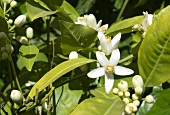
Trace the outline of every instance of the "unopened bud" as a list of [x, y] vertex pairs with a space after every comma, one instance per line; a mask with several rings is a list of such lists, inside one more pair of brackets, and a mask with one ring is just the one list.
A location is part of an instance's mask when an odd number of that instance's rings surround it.
[[113, 88], [113, 92], [114, 94], [118, 94], [119, 90], [118, 88]]
[[21, 91], [16, 90], [12, 90], [11, 95], [10, 96], [13, 102], [18, 103], [22, 101], [22, 96], [20, 92]]
[[10, 44], [6, 44], [8, 45], [5, 45], [6, 50], [9, 55], [13, 53], [14, 49], [12, 45]]
[[13, 8], [17, 6], [17, 2], [14, 0], [10, 3], [11, 8]]
[[123, 102], [124, 100], [125, 104], [128, 104], [129, 103], [129, 99], [127, 98], [123, 98]]
[[25, 15], [21, 15], [19, 16], [15, 19], [14, 23], [16, 27], [21, 27], [24, 23], [25, 25], [26, 20], [26, 16]]
[[30, 39], [33, 38], [33, 29], [30, 27], [28, 27], [26, 31], [26, 37]]
[[130, 92], [126, 91], [128, 92], [125, 92], [125, 97], [130, 97]]
[[3, 40], [8, 39], [7, 35], [3, 32], [0, 32], [0, 39], [5, 39]]
[[128, 83], [126, 81], [122, 80], [121, 80], [119, 84], [118, 82], [118, 87], [120, 90], [121, 91], [126, 92], [128, 89]]
[[134, 88], [138, 86], [143, 87], [143, 83], [144, 85], [142, 77], [139, 75], [135, 75], [132, 79], [132, 83]]
[[134, 100], [133, 103], [134, 104], [138, 107], [140, 105], [140, 101], [138, 100]]
[[19, 41], [20, 43], [24, 44], [28, 44], [28, 39], [24, 36], [22, 36]]
[[121, 90], [119, 93], [118, 91], [118, 96], [122, 97], [123, 96], [123, 92]]
[[76, 51], [72, 51], [69, 55], [69, 59], [73, 59], [78, 58], [78, 53]]
[[136, 88], [134, 89], [136, 94], [139, 95], [141, 95], [143, 91], [143, 88], [139, 86], [136, 86], [138, 87], [134, 87]]
[[2, 55], [2, 59], [7, 59], [8, 58], [8, 54], [5, 52], [3, 52]]
[[145, 101], [148, 103], [153, 103], [154, 101], [154, 99], [152, 95], [148, 95], [145, 97]]
[[12, 18], [11, 20], [10, 18], [7, 22], [8, 24], [12, 24], [13, 22]]
[[138, 100], [139, 99], [138, 95], [134, 94], [132, 94], [132, 99], [134, 100]]

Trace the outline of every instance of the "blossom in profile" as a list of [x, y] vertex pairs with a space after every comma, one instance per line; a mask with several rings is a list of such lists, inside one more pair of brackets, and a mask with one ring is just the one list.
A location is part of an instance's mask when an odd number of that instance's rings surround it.
[[101, 52], [97, 51], [96, 53], [96, 57], [101, 66], [102, 67], [98, 67], [98, 68], [91, 71], [86, 75], [90, 78], [98, 78], [102, 76], [105, 76], [105, 89], [106, 93], [109, 93], [112, 88], [114, 84], [114, 74], [122, 76], [129, 75], [134, 73], [134, 71], [128, 68], [127, 68], [120, 66], [117, 65], [120, 59], [120, 53], [118, 49], [115, 50], [114, 49], [109, 60], [107, 58], [103, 52]]

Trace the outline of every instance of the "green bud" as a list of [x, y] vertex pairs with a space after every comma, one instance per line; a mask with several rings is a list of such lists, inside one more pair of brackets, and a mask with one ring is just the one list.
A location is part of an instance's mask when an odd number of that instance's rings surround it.
[[9, 55], [11, 55], [13, 53], [14, 49], [12, 45], [10, 44], [6, 44], [8, 45], [5, 45], [6, 50]]
[[2, 59], [7, 59], [8, 58], [8, 54], [5, 52], [3, 52], [2, 55]]

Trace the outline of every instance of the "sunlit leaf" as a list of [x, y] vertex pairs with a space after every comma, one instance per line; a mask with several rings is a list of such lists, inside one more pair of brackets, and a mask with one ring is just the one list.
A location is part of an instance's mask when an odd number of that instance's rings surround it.
[[23, 45], [22, 45], [19, 50], [19, 51], [21, 55], [20, 57], [22, 61], [22, 64], [26, 67], [28, 71], [31, 71], [32, 69], [32, 67], [34, 63], [37, 56], [38, 56], [39, 50], [36, 46], [32, 45], [27, 46]]
[[63, 75], [76, 68], [82, 65], [96, 61], [97, 60], [93, 60], [84, 58], [76, 58], [78, 59], [74, 59], [63, 62], [55, 67], [44, 75], [33, 87], [29, 93], [28, 97], [31, 98], [33, 98], [34, 97], [36, 93], [36, 89], [38, 88], [40, 92], [41, 91], [49, 85], [59, 78]]
[[138, 55], [138, 63], [140, 75], [142, 76], [145, 82], [145, 87], [150, 87], [161, 84], [162, 83], [170, 79], [170, 74], [168, 66], [169, 68], [170, 66], [170, 31], [170, 6], [169, 6], [164, 9], [156, 16], [155, 17], [153, 22], [149, 29], [148, 29], [144, 39], [142, 43], [141, 44]]
[[123, 20], [119, 22], [115, 23], [112, 24], [106, 32], [107, 35], [113, 36], [120, 32], [123, 33], [127, 33], [132, 32], [132, 27], [136, 24], [141, 24], [143, 19], [143, 16], [135, 16], [135, 17]]

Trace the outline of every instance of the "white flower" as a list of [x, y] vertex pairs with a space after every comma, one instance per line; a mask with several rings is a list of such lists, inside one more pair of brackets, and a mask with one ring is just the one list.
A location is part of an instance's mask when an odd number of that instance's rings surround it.
[[112, 51], [118, 48], [118, 44], [120, 40], [121, 36], [121, 33], [119, 33], [115, 36], [114, 37], [111, 41], [111, 38], [106, 38], [105, 34], [101, 32], [99, 32], [98, 35], [98, 37], [100, 41], [101, 50], [107, 55], [109, 55], [113, 52]]
[[120, 91], [126, 92], [128, 89], [128, 83], [126, 81], [122, 80], [118, 83], [118, 89], [119, 87]]
[[86, 26], [87, 26], [94, 29], [94, 30], [99, 31], [105, 32], [107, 30], [108, 26], [108, 24], [106, 24], [102, 26], [101, 27], [102, 20], [101, 20], [97, 23], [95, 16], [92, 14], [88, 14], [90, 15], [84, 15], [84, 17], [78, 17], [78, 21], [74, 23], [76, 24], [80, 24]]
[[73, 59], [78, 58], [78, 53], [76, 51], [72, 51], [69, 55], [69, 59]]
[[21, 95], [20, 91], [16, 90], [12, 90], [11, 94], [10, 95], [10, 96], [14, 103], [15, 101], [17, 103], [22, 101], [22, 93]]
[[148, 95], [145, 97], [145, 101], [148, 103], [153, 103], [154, 101], [154, 99], [152, 95]]
[[134, 88], [136, 88], [138, 86], [143, 87], [143, 83], [144, 85], [142, 77], [139, 75], [135, 75], [132, 79], [132, 83]]
[[105, 75], [105, 87], [106, 93], [109, 93], [113, 86], [114, 82], [114, 77], [113, 73], [117, 75], [121, 75], [121, 76], [133, 74], [135, 72], [132, 70], [124, 67], [118, 66], [116, 65], [118, 64], [120, 57], [120, 53], [118, 49], [115, 50], [114, 49], [110, 58], [110, 60], [107, 59], [105, 55], [101, 52], [97, 51], [96, 53], [96, 57], [98, 61], [102, 67], [100, 67], [91, 71], [87, 74], [88, 77], [93, 78], [97, 78]]
[[26, 34], [27, 38], [31, 39], [33, 36], [33, 29], [30, 27], [29, 26], [26, 30]]
[[137, 108], [135, 104], [131, 103], [130, 103], [128, 104], [127, 104], [125, 108], [125, 112], [129, 115], [137, 111]]
[[148, 14], [147, 10], [146, 12], [143, 12], [144, 16], [144, 18], [142, 22], [142, 26], [144, 30], [145, 32], [152, 23], [154, 18], [152, 14]]
[[26, 16], [25, 15], [21, 15], [19, 16], [15, 19], [14, 23], [16, 27], [21, 27], [24, 23], [25, 25], [26, 20]]

